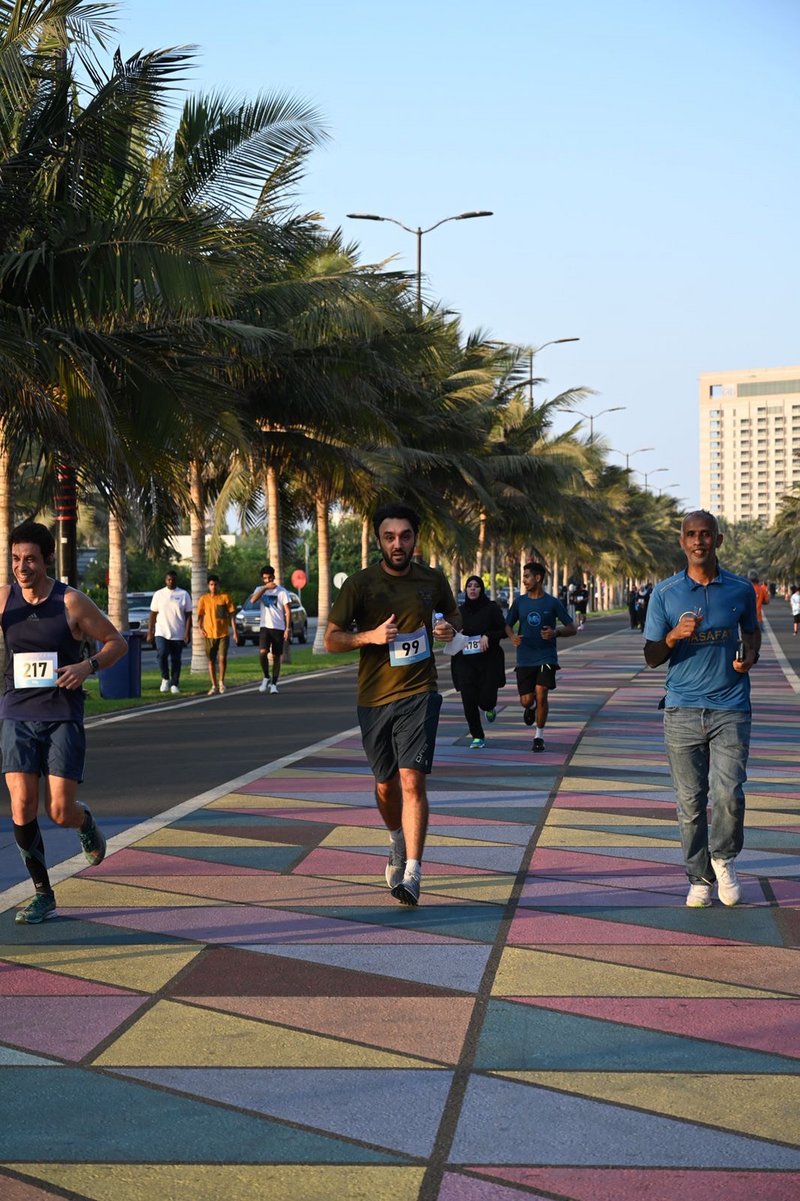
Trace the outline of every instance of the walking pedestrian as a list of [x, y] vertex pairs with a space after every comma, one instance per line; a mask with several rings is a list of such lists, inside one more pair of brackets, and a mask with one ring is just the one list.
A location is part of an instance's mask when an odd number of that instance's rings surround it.
[[[57, 825], [76, 829], [87, 862], [95, 867], [103, 860], [107, 844], [90, 811], [77, 800], [78, 787], [83, 778], [85, 749], [83, 684], [89, 676], [114, 664], [128, 651], [124, 639], [88, 596], [48, 575], [56, 544], [46, 525], [29, 521], [16, 527], [9, 536], [14, 583], [0, 587], [0, 619], [6, 652], [4, 691], [0, 703], [2, 768], [10, 797], [14, 837], [34, 886], [35, 897], [15, 914], [17, 924], [39, 924], [56, 913], [56, 901], [48, 873], [43, 840], [38, 821], [40, 778], [45, 778], [44, 801], [47, 814]], [[82, 645], [84, 641], [103, 644], [90, 658], [82, 658]]]
[[794, 584], [789, 600], [792, 615], [793, 625], [793, 636], [796, 636], [800, 625], [800, 584]]
[[155, 644], [162, 679], [160, 689], [162, 693], [170, 692], [176, 696], [180, 691], [181, 662], [183, 647], [189, 643], [191, 635], [192, 611], [192, 601], [188, 592], [177, 585], [177, 573], [171, 568], [165, 574], [165, 586], [155, 592], [151, 601], [148, 631], [148, 641]]
[[756, 601], [756, 612], [759, 625], [763, 630], [763, 607], [770, 604], [771, 597], [769, 587], [760, 581], [759, 573], [754, 569], [751, 569], [747, 574], [755, 593]]
[[390, 853], [385, 872], [387, 885], [400, 904], [416, 906], [420, 893], [421, 867], [428, 822], [428, 805], [425, 778], [431, 771], [442, 698], [437, 690], [432, 638], [448, 642], [461, 625], [461, 616], [444, 574], [413, 560], [421, 520], [415, 510], [397, 502], [377, 509], [372, 522], [382, 560], [348, 577], [331, 609], [325, 636], [325, 649], [335, 653], [359, 649], [358, 715], [365, 751], [375, 778], [376, 803], [390, 835]]
[[231, 636], [235, 639], [236, 634], [233, 616], [235, 608], [228, 594], [220, 591], [220, 576], [210, 573], [207, 578], [208, 591], [199, 598], [197, 605], [197, 619], [204, 641], [211, 683], [209, 695], [225, 693], [225, 679], [228, 652]]
[[[540, 562], [529, 562], [524, 565], [522, 575], [525, 592], [517, 598], [509, 611], [506, 621], [506, 633], [517, 650], [516, 675], [524, 722], [527, 726], [534, 726], [533, 753], [542, 753], [545, 749], [543, 734], [549, 712], [549, 692], [556, 690], [556, 673], [559, 669], [557, 638], [576, 635], [576, 628], [562, 602], [544, 591], [543, 584], [547, 574], [546, 568]], [[557, 621], [562, 623], [560, 629], [556, 626]], [[520, 632], [513, 632], [516, 624]]]
[[499, 606], [486, 595], [484, 583], [478, 575], [471, 575], [464, 585], [465, 600], [459, 607], [462, 619], [462, 634], [468, 639], [462, 650], [451, 658], [451, 673], [454, 686], [460, 693], [463, 708], [472, 740], [470, 749], [482, 749], [485, 745], [485, 737], [480, 715], [483, 710], [489, 723], [495, 722], [498, 690], [506, 684], [504, 655], [499, 643], [505, 636], [505, 620]]
[[260, 692], [278, 693], [278, 683], [284, 646], [291, 638], [291, 612], [289, 596], [285, 589], [276, 583], [274, 568], [268, 564], [261, 568], [262, 585], [254, 590], [250, 597], [250, 603], [260, 602], [261, 607], [260, 614], [259, 655], [263, 678], [259, 688]]
[[[686, 569], [658, 583], [650, 600], [645, 631], [644, 659], [651, 668], [667, 663], [664, 727], [665, 742], [676, 799], [683, 857], [690, 884], [685, 905], [702, 908], [711, 905], [715, 884], [722, 904], [733, 907], [742, 897], [733, 861], [743, 847], [746, 769], [751, 733], [750, 670], [758, 660], [762, 634], [757, 621], [755, 593], [749, 581], [721, 568], [716, 554], [723, 541], [715, 516], [705, 510], [690, 512], [681, 523], [680, 545], [687, 559]], [[710, 829], [707, 810], [712, 807]]]

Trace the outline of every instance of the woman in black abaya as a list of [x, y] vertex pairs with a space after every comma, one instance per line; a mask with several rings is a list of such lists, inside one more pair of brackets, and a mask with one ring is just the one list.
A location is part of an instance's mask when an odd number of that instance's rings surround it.
[[461, 693], [463, 709], [472, 738], [471, 749], [480, 749], [486, 745], [481, 719], [481, 710], [485, 711], [488, 722], [495, 721], [498, 689], [506, 684], [504, 655], [499, 643], [505, 635], [505, 620], [499, 606], [486, 596], [484, 585], [480, 577], [471, 575], [465, 583], [465, 602], [460, 606], [463, 622], [462, 632], [469, 640], [466, 647], [452, 658], [451, 668], [454, 687]]

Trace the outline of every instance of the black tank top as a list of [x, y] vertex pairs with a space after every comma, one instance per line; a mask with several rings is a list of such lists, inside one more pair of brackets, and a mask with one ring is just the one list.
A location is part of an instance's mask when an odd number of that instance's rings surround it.
[[55, 580], [48, 599], [34, 606], [25, 601], [18, 583], [12, 583], [1, 621], [6, 648], [5, 688], [0, 704], [0, 717], [12, 720], [31, 721], [83, 721], [84, 695], [83, 689], [76, 690], [54, 687], [19, 688], [14, 685], [14, 653], [56, 652], [58, 668], [81, 660], [81, 643], [73, 637], [66, 615], [64, 600], [67, 585]]

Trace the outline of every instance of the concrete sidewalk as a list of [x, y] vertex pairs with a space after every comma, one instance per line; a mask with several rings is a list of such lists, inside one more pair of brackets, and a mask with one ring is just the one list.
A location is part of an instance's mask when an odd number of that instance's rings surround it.
[[432, 817], [420, 907], [408, 911], [389, 898], [383, 879], [387, 839], [374, 807], [372, 779], [354, 731], [129, 833], [99, 869], [81, 871], [57, 887], [59, 917], [41, 927], [15, 927], [11, 908], [0, 916], [0, 1191], [5, 1201], [68, 1197], [112, 1201], [330, 1201], [530, 1201], [683, 1201], [688, 1196], [744, 1201], [786, 1201], [800, 1194], [800, 957], [798, 815], [800, 703], [767, 645], [754, 676], [754, 735], [749, 774], [747, 847], [738, 861], [746, 902], [736, 909], [688, 910], [658, 710], [663, 674], [642, 670], [641, 637], [628, 631], [569, 649], [552, 703], [546, 754], [535, 757], [511, 686], [484, 751], [470, 751], [458, 698], [445, 701], [431, 791]]

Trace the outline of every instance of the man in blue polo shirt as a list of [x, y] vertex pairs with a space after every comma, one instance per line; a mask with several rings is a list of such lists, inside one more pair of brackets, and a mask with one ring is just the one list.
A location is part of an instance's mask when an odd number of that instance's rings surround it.
[[[525, 591], [514, 602], [506, 618], [506, 634], [517, 649], [516, 673], [518, 690], [523, 708], [523, 720], [527, 726], [535, 726], [532, 747], [533, 753], [542, 753], [545, 749], [543, 734], [549, 711], [549, 692], [556, 688], [556, 673], [559, 669], [556, 638], [576, 635], [576, 627], [562, 601], [544, 591], [543, 583], [547, 573], [543, 563], [529, 562], [524, 565], [522, 575]], [[556, 626], [557, 620], [563, 624], [561, 630]], [[514, 632], [514, 625], [518, 625], [519, 633]]]
[[[744, 793], [751, 724], [749, 671], [759, 658], [761, 636], [756, 617], [755, 594], [748, 580], [721, 569], [715, 554], [723, 539], [714, 516], [702, 510], [689, 513], [682, 522], [680, 544], [688, 562], [685, 570], [657, 584], [650, 599], [645, 626], [645, 661], [653, 668], [667, 661], [665, 709], [665, 742], [676, 797], [682, 847], [690, 887], [685, 903], [691, 907], [709, 907], [715, 882], [721, 903], [735, 906], [742, 897], [733, 862], [743, 846], [745, 800]], [[711, 829], [707, 817], [709, 801], [712, 807]]]

